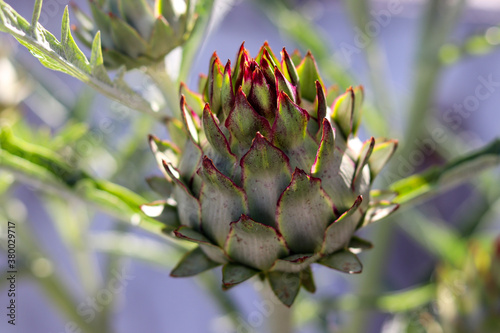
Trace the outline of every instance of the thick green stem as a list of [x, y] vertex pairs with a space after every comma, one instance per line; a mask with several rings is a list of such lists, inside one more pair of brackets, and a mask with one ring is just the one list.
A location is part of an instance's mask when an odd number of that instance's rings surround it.
[[[263, 305], [269, 305], [268, 326], [269, 332], [274, 333], [293, 333], [293, 312], [292, 308], [287, 307], [281, 303], [274, 294], [269, 285], [267, 280], [263, 285], [260, 291], [262, 300], [265, 304]], [[257, 331], [263, 331], [258, 329]]]

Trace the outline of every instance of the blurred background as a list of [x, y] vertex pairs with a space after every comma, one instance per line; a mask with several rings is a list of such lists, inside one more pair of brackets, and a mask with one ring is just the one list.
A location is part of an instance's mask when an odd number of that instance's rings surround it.
[[[234, 59], [243, 40], [253, 56], [265, 40], [277, 54], [282, 47], [305, 54], [309, 48], [315, 56], [324, 80], [344, 91], [348, 86], [362, 84], [367, 94], [361, 140], [375, 135], [409, 140], [392, 162], [389, 172], [379, 178], [376, 188], [383, 188], [395, 180], [470, 152], [499, 137], [500, 131], [500, 2], [487, 0], [453, 1], [396, 0], [380, 1], [237, 1], [215, 1], [211, 22], [195, 56], [186, 84], [195, 89], [199, 73], [207, 73], [209, 56], [216, 50], [221, 60]], [[263, 305], [256, 290], [263, 288], [257, 279], [225, 292], [220, 291], [220, 270], [203, 273], [199, 278], [177, 279], [168, 276], [181, 252], [174, 244], [130, 225], [76, 199], [54, 194], [0, 169], [0, 228], [4, 243], [7, 220], [16, 222], [19, 272], [17, 286], [18, 317], [15, 328], [8, 324], [2, 314], [1, 332], [73, 333], [87, 321], [104, 332], [265, 332], [269, 310]], [[375, 244], [374, 249], [360, 255], [365, 268], [361, 275], [348, 276], [314, 266], [318, 291], [313, 296], [302, 292], [293, 308], [296, 332], [500, 332], [500, 283], [499, 278], [500, 242], [494, 243], [500, 233], [499, 168], [422, 202], [414, 209], [404, 209], [391, 218], [365, 228], [361, 234]], [[47, 69], [11, 37], [2, 33], [0, 41], [0, 118], [25, 140], [58, 151], [98, 178], [111, 180], [152, 200], [156, 199], [144, 180], [148, 175], [160, 175], [146, 139], [150, 132], [167, 139], [167, 130], [146, 116], [115, 103], [74, 78]], [[45, 0], [39, 22], [59, 39], [60, 23], [67, 0]], [[29, 21], [35, 2], [26, 0], [5, 1]], [[6, 260], [1, 260], [0, 303], [4, 313], [7, 302]], [[147, 90], [148, 83], [138, 74], [132, 72], [126, 78], [134, 88]], [[88, 11], [87, 2], [77, 1], [82, 10]], [[109, 282], [118, 281], [111, 292]], [[0, 257], [7, 258], [3, 246]]]

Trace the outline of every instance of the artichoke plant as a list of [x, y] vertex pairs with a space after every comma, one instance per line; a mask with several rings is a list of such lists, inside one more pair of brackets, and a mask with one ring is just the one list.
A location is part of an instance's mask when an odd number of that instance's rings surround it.
[[141, 66], [147, 66], [160, 62], [171, 51], [185, 42], [194, 27], [197, 17], [194, 13], [194, 2], [189, 0], [88, 0], [93, 18], [92, 20], [74, 5], [75, 14], [80, 24], [73, 28], [79, 39], [90, 48], [94, 37], [97, 31], [101, 32], [104, 63], [106, 67], [113, 68], [124, 65], [129, 69]]
[[[297, 52], [290, 56], [283, 48], [280, 62], [276, 57], [266, 42], [253, 60], [244, 46], [240, 48], [234, 68], [229, 60], [224, 66], [215, 52], [210, 61], [208, 76], [201, 76], [199, 94], [182, 85], [181, 109], [182, 121], [170, 120], [169, 129], [174, 142], [163, 141], [154, 136], [150, 136], [150, 144], [164, 176], [149, 178], [150, 185], [164, 196], [164, 200], [142, 206], [145, 212], [168, 223], [177, 237], [199, 245], [187, 254], [172, 272], [172, 276], [190, 276], [223, 264], [223, 287], [228, 288], [257, 274], [268, 279], [274, 292], [285, 305], [291, 305], [301, 286], [312, 292], [315, 288], [310, 265], [317, 263], [348, 273], [360, 273], [362, 267], [355, 253], [370, 247], [370, 243], [352, 235], [358, 228], [386, 216], [398, 207], [380, 193], [370, 203], [370, 188], [374, 179], [396, 149], [397, 141], [371, 138], [363, 142], [356, 136], [360, 124], [363, 87], [350, 88], [335, 98], [335, 88], [325, 89], [313, 56], [309, 53], [302, 59]], [[334, 98], [330, 108], [327, 101]]]

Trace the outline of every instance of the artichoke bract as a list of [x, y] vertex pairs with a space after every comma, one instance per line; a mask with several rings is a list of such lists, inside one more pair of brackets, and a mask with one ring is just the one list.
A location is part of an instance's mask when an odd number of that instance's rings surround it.
[[167, 54], [175, 48], [183, 44], [189, 36], [194, 26], [197, 17], [194, 13], [194, 1], [185, 0], [88, 0], [93, 18], [89, 17], [74, 5], [74, 12], [79, 24], [73, 28], [78, 38], [90, 48], [95, 34], [100, 31], [105, 67], [114, 68], [124, 65], [129, 69], [141, 66], [148, 66], [162, 61]]
[[[301, 286], [312, 292], [315, 288], [310, 264], [317, 263], [348, 273], [361, 273], [362, 266], [355, 253], [371, 247], [370, 243], [352, 235], [358, 228], [388, 215], [398, 207], [380, 193], [370, 204], [370, 188], [374, 178], [395, 151], [397, 141], [371, 138], [363, 142], [356, 137], [361, 117], [362, 87], [351, 88], [334, 98], [337, 89], [325, 90], [313, 56], [309, 53], [302, 59], [297, 52], [290, 56], [284, 48], [279, 62], [266, 42], [254, 60], [241, 45], [234, 67], [228, 62], [224, 66], [215, 52], [210, 61], [208, 76], [200, 76], [200, 93], [196, 93], [181, 84], [181, 101], [182, 121], [171, 120], [168, 127], [175, 144], [150, 135], [150, 145], [165, 176], [148, 179], [149, 184], [164, 196], [164, 200], [143, 206], [144, 212], [165, 222], [178, 238], [199, 244], [196, 248], [187, 254], [172, 272], [172, 276], [190, 276], [223, 264], [223, 288], [229, 288], [257, 274], [268, 279], [274, 292], [286, 306], [292, 304]], [[335, 98], [330, 108], [327, 100]]]

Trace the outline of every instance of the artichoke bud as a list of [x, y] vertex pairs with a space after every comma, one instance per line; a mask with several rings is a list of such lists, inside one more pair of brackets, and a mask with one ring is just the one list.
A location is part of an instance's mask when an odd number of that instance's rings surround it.
[[76, 18], [80, 24], [72, 29], [80, 40], [91, 48], [93, 36], [100, 30], [103, 51], [104, 65], [109, 68], [116, 68], [123, 65], [130, 69], [142, 66], [150, 66], [162, 61], [167, 54], [175, 48], [182, 45], [186, 41], [194, 27], [197, 17], [194, 13], [192, 0], [89, 0], [92, 17], [88, 16], [73, 5]]
[[[172, 272], [172, 276], [190, 276], [223, 264], [223, 287], [228, 288], [260, 273], [268, 279], [273, 290], [284, 304], [291, 305], [301, 285], [311, 292], [315, 289], [310, 265], [315, 263], [348, 273], [360, 273], [363, 267], [355, 253], [371, 247], [370, 243], [353, 235], [360, 227], [389, 215], [398, 207], [385, 196], [378, 195], [370, 202], [370, 185], [396, 149], [397, 141], [371, 138], [363, 142], [356, 136], [360, 121], [363, 87], [355, 87], [336, 97], [329, 96], [336, 89], [325, 89], [313, 56], [309, 53], [301, 60], [296, 52], [291, 56], [283, 48], [280, 62], [266, 42], [254, 60], [242, 44], [232, 68], [229, 60], [224, 66], [215, 52], [210, 60], [208, 76], [201, 76], [199, 94], [181, 84], [181, 102], [183, 130], [182, 143], [159, 145], [156, 138], [149, 141], [165, 176], [161, 183], [153, 184], [154, 178], [148, 179], [153, 188], [168, 187], [165, 203], [175, 201], [178, 218], [166, 223], [166, 230], [173, 230], [176, 237], [199, 244], [197, 248], [186, 255]], [[330, 107], [327, 100], [334, 100]]]

